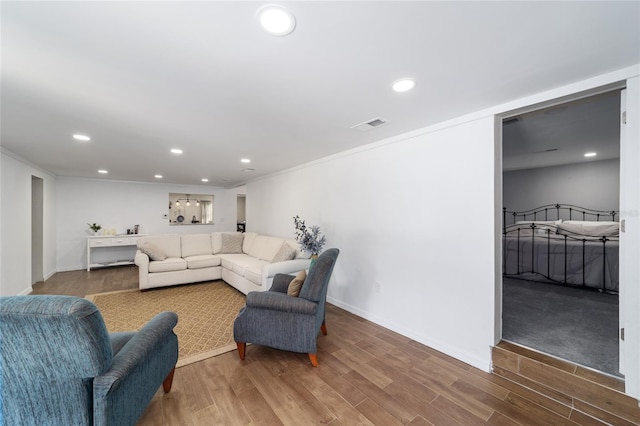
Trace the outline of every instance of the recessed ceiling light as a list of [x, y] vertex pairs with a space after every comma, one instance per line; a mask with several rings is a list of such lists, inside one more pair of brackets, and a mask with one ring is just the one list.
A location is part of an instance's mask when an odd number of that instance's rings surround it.
[[284, 36], [289, 34], [294, 30], [296, 23], [295, 17], [286, 9], [280, 6], [274, 5], [269, 5], [259, 9], [257, 15], [260, 23], [264, 30], [268, 33], [275, 36]]
[[247, 158], [244, 158], [240, 160], [243, 163], [250, 163], [251, 161], [251, 160]]
[[180, 149], [174, 148], [172, 150], [171, 148], [171, 153], [176, 154], [181, 154], [184, 152]]
[[108, 172], [107, 170], [101, 169], [97, 171], [99, 172], [97, 173], [103, 174], [107, 174]]
[[593, 157], [597, 155], [597, 153], [595, 152], [588, 152], [583, 155], [586, 157]]
[[157, 179], [162, 179], [163, 177], [162, 175], [158, 174], [157, 173], [154, 177]]
[[206, 178], [202, 178], [201, 181], [203, 182], [207, 182], [210, 180]]
[[404, 92], [412, 90], [415, 86], [416, 84], [414, 80], [408, 78], [404, 78], [399, 80], [398, 80], [393, 83], [392, 88], [395, 92]]
[[80, 141], [90, 141], [91, 139], [90, 137], [85, 135], [79, 134], [75, 134], [74, 133], [73, 138]]

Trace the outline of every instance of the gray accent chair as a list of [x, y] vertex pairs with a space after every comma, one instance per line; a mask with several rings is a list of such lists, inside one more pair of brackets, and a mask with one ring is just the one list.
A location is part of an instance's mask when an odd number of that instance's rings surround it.
[[320, 330], [325, 336], [327, 332], [325, 321], [325, 304], [328, 286], [333, 269], [339, 253], [339, 249], [333, 248], [325, 251], [316, 260], [303, 284], [298, 297], [287, 296], [288, 285], [295, 278], [291, 275], [279, 274], [274, 276], [272, 287], [267, 292], [251, 292], [247, 294], [245, 307], [241, 309], [234, 323], [234, 339], [237, 344], [240, 359], [244, 361], [247, 342], [293, 352], [307, 353], [313, 366], [318, 367], [317, 352], [317, 338]]
[[178, 341], [173, 329], [177, 323], [177, 315], [172, 312], [163, 312], [154, 317], [139, 332], [108, 333], [102, 315], [94, 304], [85, 299], [68, 296], [16, 296], [0, 298], [0, 368], [2, 372], [0, 380], [0, 425], [134, 425], [162, 383], [165, 393], [169, 392], [178, 355]]

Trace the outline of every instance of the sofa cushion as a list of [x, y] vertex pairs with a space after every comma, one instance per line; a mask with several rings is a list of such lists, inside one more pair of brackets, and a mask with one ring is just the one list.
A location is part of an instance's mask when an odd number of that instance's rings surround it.
[[238, 233], [234, 234], [223, 233], [221, 236], [222, 242], [221, 253], [228, 254], [242, 253], [242, 248], [243, 234]]
[[210, 255], [213, 253], [212, 249], [211, 234], [187, 234], [181, 236], [182, 257], [185, 258], [192, 256], [203, 255]]
[[197, 255], [183, 258], [187, 261], [187, 269], [199, 269], [203, 268], [219, 266], [221, 264], [221, 260], [219, 256], [213, 255]]
[[294, 259], [296, 255], [296, 249], [285, 243], [286, 244], [282, 244], [279, 250], [276, 254], [271, 260], [272, 263], [276, 263]]
[[139, 249], [140, 251], [148, 256], [150, 260], [155, 261], [160, 261], [164, 260], [168, 257], [164, 251], [151, 242], [145, 242]]
[[174, 234], [168, 234], [166, 235], [152, 235], [140, 237], [138, 240], [138, 247], [140, 248], [143, 244], [147, 242], [151, 242], [164, 252], [169, 258], [178, 258], [182, 257], [181, 248], [181, 240], [180, 235]]
[[221, 260], [221, 265], [226, 269], [233, 271], [233, 266], [235, 262], [239, 259], [243, 257], [246, 257], [248, 255], [240, 254], [220, 254], [219, 257]]
[[243, 258], [236, 259], [236, 260], [233, 264], [233, 271], [239, 275], [244, 277], [246, 269], [255, 268], [260, 268], [261, 272], [263, 265], [267, 264], [268, 262], [253, 258], [245, 255]]
[[245, 278], [255, 284], [260, 285], [262, 281], [262, 275], [263, 265], [259, 265], [261, 266], [257, 266], [247, 267], [244, 272], [244, 278]]
[[245, 232], [244, 234], [243, 245], [242, 250], [243, 248], [243, 253], [244, 253], [248, 254], [251, 246], [253, 243], [257, 234], [252, 232]]
[[175, 258], [171, 257], [166, 259], [162, 261], [151, 261], [149, 264], [149, 273], [160, 272], [166, 272], [183, 270], [187, 269], [187, 261], [181, 258]]
[[271, 262], [274, 257], [278, 253], [284, 242], [284, 239], [281, 238], [264, 236], [266, 240], [263, 250], [260, 254], [259, 258], [266, 261]]
[[253, 241], [249, 247], [247, 247], [246, 254], [247, 254], [252, 257], [256, 258], [260, 258], [260, 254], [263, 250], [264, 245], [265, 243], [265, 239], [264, 237], [259, 235], [255, 235], [253, 239]]
[[221, 237], [222, 233], [220, 232], [214, 232], [211, 234], [212, 252], [214, 254], [219, 254], [221, 250], [222, 245], [222, 241]]
[[296, 276], [289, 284], [287, 292], [287, 295], [294, 297], [298, 297], [301, 288], [306, 278], [306, 271], [302, 269]]
[[273, 237], [261, 235], [256, 235], [253, 242], [246, 253], [252, 257], [267, 261], [271, 261], [278, 252], [284, 241], [282, 238]]

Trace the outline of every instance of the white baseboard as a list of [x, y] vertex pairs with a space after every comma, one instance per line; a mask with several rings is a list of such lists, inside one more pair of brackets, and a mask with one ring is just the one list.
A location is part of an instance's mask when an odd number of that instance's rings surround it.
[[470, 365], [486, 372], [491, 372], [491, 347], [487, 346], [487, 359], [483, 359], [475, 355], [462, 350], [458, 347], [434, 339], [412, 330], [360, 309], [328, 296], [327, 301], [332, 304], [341, 308], [351, 313], [374, 323], [418, 342]]
[[86, 265], [79, 265], [77, 266], [70, 266], [59, 268], [58, 267], [57, 272], [64, 272], [80, 270], [86, 270]]

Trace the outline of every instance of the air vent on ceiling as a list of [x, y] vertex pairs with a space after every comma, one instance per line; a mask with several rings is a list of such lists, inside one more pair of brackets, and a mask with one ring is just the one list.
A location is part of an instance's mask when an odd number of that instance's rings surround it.
[[380, 118], [375, 118], [353, 126], [350, 128], [355, 129], [361, 131], [367, 131], [380, 126], [386, 123], [386, 121]]
[[539, 154], [543, 153], [552, 152], [558, 151], [558, 148], [548, 148], [550, 149], [546, 149], [538, 151], [532, 152], [535, 154]]

